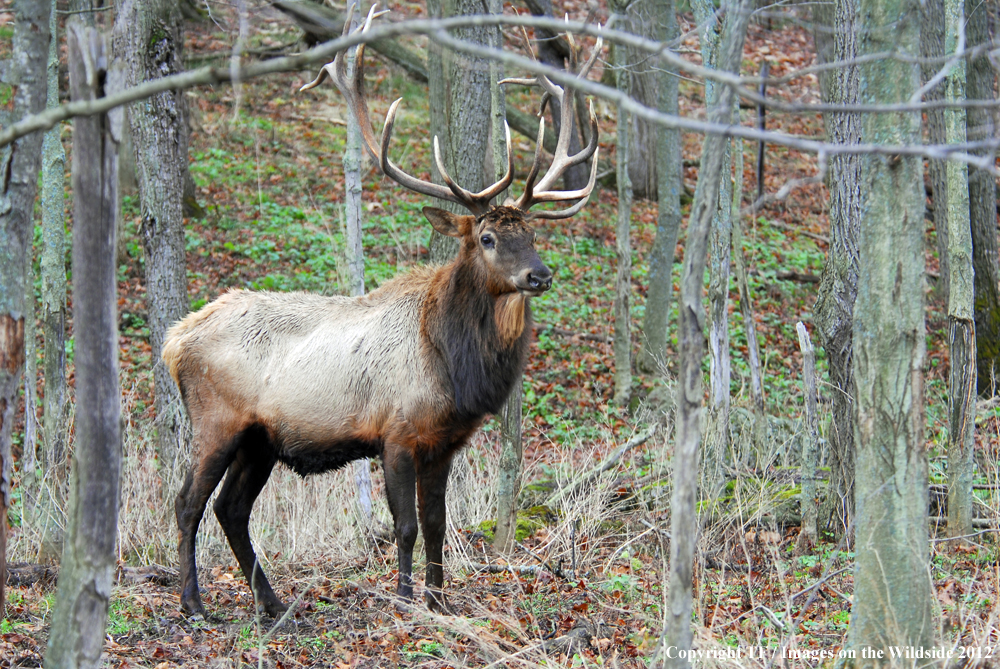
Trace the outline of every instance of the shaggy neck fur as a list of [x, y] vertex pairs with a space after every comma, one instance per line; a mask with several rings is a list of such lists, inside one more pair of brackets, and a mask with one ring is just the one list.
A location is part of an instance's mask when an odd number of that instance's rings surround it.
[[440, 271], [434, 283], [435, 299], [431, 300], [424, 318], [427, 333], [444, 358], [453, 387], [456, 417], [461, 420], [481, 418], [485, 414], [498, 412], [509, 395], [526, 362], [530, 335], [531, 314], [527, 298], [516, 292], [494, 293], [489, 284], [486, 269], [474, 255], [474, 247], [464, 243], [458, 258]]

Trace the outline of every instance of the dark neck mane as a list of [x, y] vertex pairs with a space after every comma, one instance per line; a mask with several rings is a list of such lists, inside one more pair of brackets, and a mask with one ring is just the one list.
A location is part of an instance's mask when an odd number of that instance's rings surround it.
[[518, 379], [526, 363], [531, 330], [530, 308], [524, 300], [524, 330], [512, 341], [502, 336], [496, 321], [497, 296], [491, 295], [486, 288], [485, 270], [467, 259], [467, 250], [463, 248], [455, 261], [442, 269], [435, 287], [439, 292], [428, 316], [432, 325], [428, 333], [445, 360], [454, 392], [456, 417], [460, 420], [478, 419], [485, 415], [499, 412]]

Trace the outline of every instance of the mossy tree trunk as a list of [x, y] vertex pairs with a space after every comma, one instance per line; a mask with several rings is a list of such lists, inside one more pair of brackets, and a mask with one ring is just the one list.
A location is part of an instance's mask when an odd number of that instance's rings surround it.
[[[18, 403], [17, 394], [25, 362], [25, 330], [26, 260], [33, 240], [34, 224], [34, 206], [41, 160], [42, 133], [35, 133], [15, 141], [9, 151], [4, 152], [0, 172], [0, 266], [0, 619], [4, 614], [6, 570], [7, 513], [12, 503], [12, 429]], [[47, 95], [46, 68], [49, 38], [50, 0], [16, 0], [13, 4], [14, 22], [13, 53], [18, 54], [11, 79], [17, 86], [13, 101], [12, 122], [44, 110]]]
[[[973, 454], [974, 442], [976, 371], [974, 312], [973, 244], [970, 220], [968, 165], [949, 160], [946, 166], [947, 182], [947, 205], [949, 291], [948, 295], [950, 384], [949, 393], [948, 492], [948, 536], [957, 537], [972, 533], [974, 459]], [[954, 53], [958, 46], [958, 29], [965, 21], [963, 0], [945, 0], [943, 22], [947, 27], [945, 53]], [[962, 144], [966, 139], [967, 133], [965, 109], [955, 108], [943, 112], [948, 144]], [[961, 103], [965, 99], [966, 67], [964, 60], [959, 60], [951, 69], [946, 78], [946, 97], [949, 102]]]
[[[928, 543], [928, 465], [924, 434], [923, 368], [925, 363], [923, 179], [920, 158], [883, 154], [866, 158], [861, 188], [869, 195], [861, 216], [858, 295], [854, 315], [854, 368], [856, 383], [856, 561], [850, 629], [845, 647], [859, 652], [866, 647], [886, 650], [889, 646], [930, 648], [935, 642]], [[920, 67], [912, 62], [919, 54], [919, 11], [915, 0], [861, 0], [859, 13], [860, 55], [892, 50], [904, 56], [900, 59], [884, 59], [860, 65], [861, 102], [868, 104], [904, 103], [918, 90]], [[862, 125], [862, 142], [899, 145], [920, 144], [920, 115], [916, 113], [866, 115]]]
[[[975, 325], [978, 393], [986, 395], [996, 394], [1000, 380], [1000, 267], [998, 261], [996, 222], [996, 182], [991, 174], [973, 168], [969, 174], [970, 215], [973, 241], [974, 289], [974, 319]], [[989, 55], [984, 53], [970, 60], [967, 65], [966, 95], [969, 100], [995, 100], [996, 73]], [[990, 41], [990, 12], [995, 10], [995, 3], [983, 3], [976, 0], [966, 0], [966, 46], [970, 49]], [[995, 139], [997, 131], [995, 110], [971, 107], [967, 111], [967, 139], [971, 142]]]
[[[947, 300], [949, 295], [950, 259], [949, 247], [947, 161], [933, 158], [927, 160], [927, 174], [932, 194], [932, 218], [936, 234], [936, 247], [939, 263], [939, 276], [935, 283], [935, 295], [942, 300]], [[922, 56], [931, 60], [921, 65], [922, 85], [937, 75], [942, 66], [940, 58], [946, 54], [945, 43], [945, 0], [925, 0], [920, 3], [921, 18], [920, 50]], [[928, 109], [925, 113], [925, 126], [928, 144], [942, 144], [946, 142], [945, 109]], [[944, 99], [946, 87], [942, 82], [924, 94], [923, 101], [939, 101]]]
[[[179, 391], [160, 356], [167, 330], [190, 310], [187, 288], [183, 206], [185, 177], [188, 171], [188, 129], [183, 91], [168, 91], [129, 106], [127, 114], [132, 136], [137, 168], [141, 211], [141, 234], [145, 256], [146, 301], [155, 391], [156, 434], [163, 484], [164, 499], [170, 499], [173, 486], [172, 476], [179, 457], [186, 449], [188, 427]], [[123, 0], [119, 6], [115, 26], [114, 49], [124, 61], [128, 86], [180, 72], [182, 68], [180, 17], [176, 3], [165, 0]]]

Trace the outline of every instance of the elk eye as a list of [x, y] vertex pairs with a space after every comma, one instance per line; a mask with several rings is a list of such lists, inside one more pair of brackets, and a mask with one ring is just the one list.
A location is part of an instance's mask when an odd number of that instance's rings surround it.
[[489, 249], [494, 247], [495, 241], [491, 235], [483, 235], [480, 240], [483, 247]]

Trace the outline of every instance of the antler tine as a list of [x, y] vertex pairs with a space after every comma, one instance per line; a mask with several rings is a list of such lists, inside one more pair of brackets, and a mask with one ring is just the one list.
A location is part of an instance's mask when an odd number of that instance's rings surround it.
[[381, 158], [379, 162], [381, 170], [384, 174], [405, 187], [416, 192], [436, 198], [456, 203], [467, 207], [471, 205], [446, 187], [419, 179], [408, 174], [393, 163], [388, 157], [388, 150], [391, 139], [396, 112], [403, 98], [399, 98], [391, 105], [386, 117], [381, 139]]
[[588, 184], [584, 189], [572, 193], [573, 195], [580, 194], [581, 199], [575, 204], [568, 208], [560, 210], [539, 211], [531, 213], [531, 218], [551, 220], [568, 218], [578, 213], [587, 203], [596, 183], [596, 179], [598, 163], [598, 155], [599, 151], [595, 150], [594, 155], [594, 159], [591, 168], [591, 172]]
[[536, 141], [536, 149], [534, 159], [525, 183], [524, 191], [521, 198], [515, 205], [523, 210], [527, 210], [524, 203], [531, 202], [534, 184], [540, 167], [543, 150], [545, 129], [545, 120], [543, 115], [540, 119], [538, 135]]
[[454, 195], [468, 208], [478, 216], [487, 211], [489, 202], [509, 186], [513, 179], [513, 157], [509, 126], [505, 122], [507, 161], [507, 169], [505, 175], [496, 183], [477, 193], [473, 193], [459, 186], [448, 174], [441, 156], [439, 142], [436, 135], [433, 144], [435, 161], [440, 175]]

